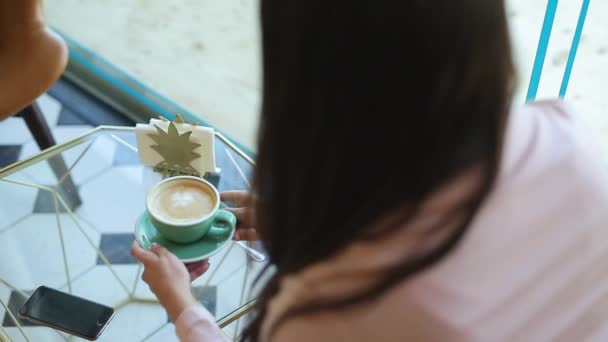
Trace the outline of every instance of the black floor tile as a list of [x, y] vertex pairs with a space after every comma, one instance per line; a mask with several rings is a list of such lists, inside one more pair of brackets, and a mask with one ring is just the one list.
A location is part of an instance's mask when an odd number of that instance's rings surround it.
[[[57, 208], [55, 204], [55, 200], [52, 192], [47, 190], [39, 189], [35, 200], [33, 212], [36, 213], [56, 213]], [[65, 213], [66, 211], [64, 207], [57, 203], [60, 213]]]
[[[56, 209], [55, 200], [52, 192], [44, 189], [39, 189], [37, 194], [36, 199], [34, 204], [33, 213], [55, 213], [57, 208]], [[75, 210], [78, 206], [73, 203], [79, 199], [71, 196], [60, 186], [47, 185], [45, 186], [54, 189], [70, 208], [71, 210]], [[58, 201], [57, 205], [60, 213], [68, 212], [59, 201]], [[79, 191], [77, 187], [75, 191]]]
[[11, 164], [17, 161], [19, 157], [22, 147], [22, 145], [0, 145], [0, 168]]
[[[61, 102], [63, 106], [81, 119], [84, 124], [95, 126], [104, 125], [133, 126], [134, 122], [104, 103], [96, 99], [65, 79], [61, 79], [47, 92], [52, 96]], [[74, 124], [72, 120], [64, 118], [64, 124]], [[61, 119], [59, 124], [62, 125]]]
[[215, 316], [216, 308], [217, 292], [217, 288], [214, 286], [209, 286], [205, 288], [203, 287], [193, 287], [192, 292], [195, 297], [211, 314]]
[[[124, 233], [108, 234], [106, 233], [101, 236], [100, 248], [103, 253], [111, 264], [137, 264], [137, 260], [131, 256], [130, 252], [131, 246], [134, 240], [134, 235], [130, 233]], [[98, 255], [97, 264], [104, 264], [102, 260]]]
[[[37, 324], [31, 323], [30, 321], [19, 319], [18, 312], [22, 305], [26, 302], [28, 298], [24, 298], [22, 295], [15, 291], [12, 291], [8, 303], [8, 308], [14, 315], [22, 326], [37, 326]], [[14, 327], [16, 326], [11, 318], [8, 313], [4, 312], [4, 318], [2, 322], [2, 327]], [[33, 291], [22, 291], [29, 295], [33, 294]]]
[[[217, 296], [217, 290], [216, 286], [209, 286], [207, 287], [192, 287], [192, 292], [195, 298], [214, 316], [216, 312]], [[172, 322], [171, 321], [168, 317], [168, 322]]]
[[197, 299], [211, 314], [215, 316], [216, 311], [217, 295], [217, 288], [214, 286], [209, 286], [205, 288], [201, 287], [194, 287], [192, 292]]
[[88, 125], [89, 123], [83, 118], [64, 106], [61, 110], [58, 120], [57, 125]]

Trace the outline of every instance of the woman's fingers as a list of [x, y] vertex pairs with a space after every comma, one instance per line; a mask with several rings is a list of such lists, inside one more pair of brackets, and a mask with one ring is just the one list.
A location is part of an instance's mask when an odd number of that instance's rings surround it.
[[253, 224], [252, 220], [252, 216], [251, 209], [247, 208], [238, 207], [234, 208], [225, 208], [224, 210], [228, 211], [232, 213], [236, 216], [237, 220], [238, 223], [251, 224]]
[[208, 259], [204, 259], [206, 260], [199, 261], [197, 262], [185, 263], [186, 268], [190, 271], [199, 269], [208, 264]]
[[133, 256], [145, 265], [147, 265], [154, 262], [158, 260], [158, 256], [156, 254], [146, 250], [141, 247], [137, 242], [138, 241], [134, 241], [131, 248], [131, 252], [132, 256]]
[[225, 191], [220, 194], [221, 200], [233, 203], [237, 207], [241, 207], [246, 206], [251, 204], [251, 196], [249, 192], [240, 190], [235, 190], [231, 191]]
[[226, 191], [221, 193], [221, 200], [231, 202], [236, 206], [234, 207], [224, 208], [235, 215], [237, 219], [237, 230], [234, 236], [234, 240], [259, 240], [256, 228], [255, 227], [255, 219], [254, 210], [251, 206], [252, 202], [251, 194], [246, 191]]
[[169, 253], [169, 251], [165, 248], [155, 243], [151, 245], [151, 252], [160, 257], [167, 257]]
[[190, 271], [189, 270], [190, 281], [193, 281], [200, 277], [202, 275], [209, 269], [210, 265], [209, 263], [206, 263], [197, 268]]
[[255, 213], [254, 209], [250, 207], [233, 207], [231, 208], [227, 208], [223, 209], [226, 210], [232, 213], [237, 217], [237, 221], [241, 221], [239, 222], [242, 223], [249, 225], [255, 225], [255, 219], [256, 221]]
[[259, 240], [259, 237], [256, 229], [254, 228], [239, 228], [236, 232], [234, 236], [234, 240], [241, 241], [239, 240], [248, 241], [254, 241]]
[[190, 276], [190, 280], [193, 281], [199, 277], [203, 274], [209, 269], [210, 265], [208, 261], [208, 259], [198, 262], [190, 263], [186, 264], [186, 267], [188, 271]]

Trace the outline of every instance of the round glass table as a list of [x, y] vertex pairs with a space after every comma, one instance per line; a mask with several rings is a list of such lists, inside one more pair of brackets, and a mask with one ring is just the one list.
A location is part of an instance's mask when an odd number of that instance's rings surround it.
[[[0, 174], [0, 301], [0, 340], [19, 341], [58, 341], [79, 339], [44, 327], [39, 327], [18, 318], [17, 310], [38, 286], [45, 285], [116, 308], [116, 315], [102, 335], [99, 341], [177, 341], [172, 323], [145, 283], [140, 282], [142, 267], [129, 254], [136, 219], [144, 210], [146, 192], [162, 177], [150, 168], [141, 164], [138, 157], [134, 127], [100, 126], [84, 134], [1, 169]], [[265, 265], [256, 261], [234, 243], [230, 244], [211, 258], [209, 270], [192, 284], [193, 293], [216, 318], [219, 325], [230, 338], [236, 337], [255, 301], [251, 290], [255, 277]], [[219, 191], [249, 188], [249, 179], [254, 161], [222, 135], [216, 132], [215, 139], [216, 164], [222, 170], [218, 185]], [[258, 248], [255, 242], [249, 247]]]

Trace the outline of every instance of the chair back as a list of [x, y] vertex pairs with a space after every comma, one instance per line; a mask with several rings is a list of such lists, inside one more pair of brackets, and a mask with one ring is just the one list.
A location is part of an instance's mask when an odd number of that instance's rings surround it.
[[66, 68], [68, 57], [68, 50], [65, 41], [47, 27], [43, 12], [42, 5], [39, 0], [0, 0], [0, 120], [16, 113], [31, 103], [38, 97], [49, 89], [59, 78]]

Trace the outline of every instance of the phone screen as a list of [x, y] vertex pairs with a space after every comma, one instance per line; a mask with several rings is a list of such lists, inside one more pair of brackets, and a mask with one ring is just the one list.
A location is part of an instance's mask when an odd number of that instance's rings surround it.
[[23, 317], [31, 319], [36, 322], [40, 323], [92, 340], [98, 337], [114, 314], [114, 309], [79, 297], [46, 287], [40, 286], [22, 307], [19, 312]]

